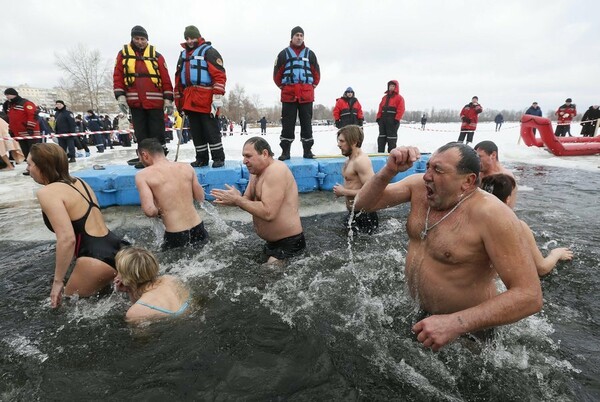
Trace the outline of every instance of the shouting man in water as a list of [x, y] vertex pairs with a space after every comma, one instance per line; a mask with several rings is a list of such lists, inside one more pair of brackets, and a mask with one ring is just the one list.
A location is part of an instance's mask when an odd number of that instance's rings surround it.
[[[371, 211], [410, 201], [411, 207], [407, 221], [409, 240], [405, 272], [410, 293], [422, 309], [424, 318], [412, 326], [418, 341], [436, 351], [460, 336], [468, 334], [481, 335], [483, 330], [514, 322], [540, 311], [542, 304], [542, 293], [534, 262], [528, 249], [522, 245], [523, 233], [519, 220], [509, 208], [497, 199], [478, 188], [480, 162], [475, 150], [461, 143], [450, 143], [439, 148], [430, 158], [425, 175], [413, 175], [389, 186], [389, 182], [397, 173], [408, 170], [421, 155], [416, 147], [399, 147], [392, 151], [384, 168], [363, 186], [356, 199], [355, 209]], [[498, 294], [494, 280], [497, 274], [507, 287], [507, 292]]]
[[296, 182], [290, 170], [285, 163], [273, 159], [274, 155], [267, 141], [260, 137], [251, 137], [243, 146], [243, 162], [251, 175], [248, 185], [243, 195], [235, 188], [228, 185], [226, 190], [214, 189], [210, 194], [216, 198], [215, 202], [219, 204], [239, 207], [252, 215], [255, 229], [258, 235], [267, 242], [264, 247], [264, 252], [268, 258], [266, 262], [271, 263], [277, 262], [293, 256], [305, 248], [305, 240], [299, 214], [299, 200]]

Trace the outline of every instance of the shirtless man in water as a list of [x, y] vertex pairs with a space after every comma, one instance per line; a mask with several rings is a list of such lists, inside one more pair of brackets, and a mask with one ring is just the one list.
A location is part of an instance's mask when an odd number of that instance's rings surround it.
[[[512, 211], [495, 197], [478, 189], [480, 162], [476, 153], [469, 146], [459, 143], [450, 143], [439, 148], [430, 158], [425, 175], [412, 175], [399, 182], [389, 185], [389, 181], [399, 172], [409, 169], [421, 155], [416, 147], [399, 147], [392, 151], [384, 168], [363, 186], [357, 197], [355, 208], [370, 211], [410, 202], [411, 206], [407, 222], [409, 240], [405, 272], [409, 291], [420, 307], [429, 316], [416, 323], [412, 329], [420, 343], [436, 351], [465, 333], [475, 334], [485, 329], [515, 322], [539, 311], [542, 306], [542, 292], [531, 253], [522, 243], [522, 226]], [[508, 290], [498, 294], [494, 280], [497, 274]]]
[[[491, 175], [500, 174], [505, 174], [515, 179], [513, 173], [502, 165], [502, 164], [499, 160], [498, 149], [497, 145], [491, 141], [487, 140], [478, 143], [474, 148], [480, 159], [480, 180]], [[516, 184], [512, 192], [508, 204], [513, 210], [516, 204], [517, 190]]]
[[140, 196], [142, 210], [149, 217], [160, 217], [165, 225], [165, 232], [162, 248], [167, 249], [189, 245], [202, 245], [209, 239], [201, 218], [194, 205], [194, 199], [200, 203], [204, 201], [205, 193], [198, 181], [195, 171], [189, 164], [172, 162], [166, 159], [163, 148], [158, 140], [153, 138], [141, 141], [138, 150], [140, 161], [146, 168], [137, 173], [135, 179]]
[[347, 228], [351, 228], [354, 233], [361, 232], [371, 234], [378, 228], [378, 216], [376, 212], [364, 212], [356, 211], [351, 223], [348, 225], [353, 209], [354, 200], [364, 183], [372, 177], [374, 173], [370, 158], [364, 153], [361, 148], [364, 138], [364, 134], [362, 128], [357, 125], [348, 125], [339, 130], [337, 134], [338, 144], [342, 154], [348, 158], [342, 169], [342, 174], [344, 178], [344, 185], [336, 184], [333, 188], [334, 194], [338, 197], [345, 196], [346, 200], [346, 206], [349, 212], [344, 222]]
[[268, 258], [267, 263], [271, 263], [286, 259], [298, 253], [305, 248], [305, 240], [299, 214], [299, 201], [297, 185], [292, 173], [285, 163], [273, 159], [274, 155], [267, 141], [260, 137], [251, 137], [243, 146], [243, 162], [251, 175], [248, 185], [243, 195], [234, 187], [227, 185], [225, 190], [215, 189], [211, 191], [211, 195], [215, 197], [217, 204], [239, 207], [252, 215], [255, 230], [258, 235], [267, 242], [264, 248], [264, 252]]

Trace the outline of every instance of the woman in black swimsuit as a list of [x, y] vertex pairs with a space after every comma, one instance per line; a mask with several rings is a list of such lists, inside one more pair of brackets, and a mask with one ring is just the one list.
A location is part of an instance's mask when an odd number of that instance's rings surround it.
[[[50, 295], [52, 308], [57, 307], [61, 302], [63, 290], [65, 295], [77, 294], [83, 297], [94, 295], [111, 283], [116, 274], [114, 257], [123, 244], [122, 240], [113, 234], [106, 226], [95, 195], [85, 182], [80, 179], [70, 176], [68, 169], [67, 155], [61, 147], [52, 143], [42, 143], [33, 145], [27, 160], [27, 170], [37, 183], [44, 185], [37, 193], [46, 226], [56, 234], [56, 257], [54, 279]], [[74, 256], [75, 266], [65, 287], [64, 280]]]

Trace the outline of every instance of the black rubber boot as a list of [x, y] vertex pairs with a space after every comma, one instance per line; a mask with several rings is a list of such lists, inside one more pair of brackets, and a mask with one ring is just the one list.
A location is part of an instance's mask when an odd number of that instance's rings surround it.
[[290, 158], [290, 154], [291, 142], [287, 141], [282, 141], [280, 144], [280, 145], [282, 149], [282, 153], [280, 157], [278, 159], [282, 161], [291, 159]]
[[313, 144], [311, 143], [303, 142], [303, 150], [304, 150], [303, 154], [303, 158], [308, 159], [314, 159], [314, 155], [311, 150]]

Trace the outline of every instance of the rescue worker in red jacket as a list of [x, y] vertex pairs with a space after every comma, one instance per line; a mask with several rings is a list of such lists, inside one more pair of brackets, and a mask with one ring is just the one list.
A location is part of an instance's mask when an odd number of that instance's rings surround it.
[[348, 87], [341, 98], [337, 98], [333, 111], [333, 115], [335, 122], [335, 124], [338, 129], [352, 124], [362, 126], [363, 125], [364, 117], [361, 104], [356, 98], [354, 91], [351, 87]]
[[185, 42], [180, 45], [184, 48], [180, 55], [175, 76], [175, 99], [178, 112], [184, 111], [189, 120], [190, 130], [195, 148], [195, 161], [190, 164], [194, 167], [200, 167], [209, 165], [209, 149], [213, 161], [212, 168], [224, 167], [225, 158], [219, 125], [219, 118], [220, 110], [223, 105], [223, 96], [225, 92], [226, 78], [226, 73], [220, 53], [207, 41], [202, 37], [197, 27], [190, 25], [185, 28], [184, 33]]
[[473, 95], [471, 102], [463, 107], [460, 113], [461, 120], [462, 122], [461, 126], [461, 130], [457, 142], [461, 143], [466, 139], [466, 144], [472, 143], [475, 131], [477, 126], [478, 120], [478, 115], [483, 111], [482, 107], [478, 102], [478, 97]]
[[405, 112], [405, 104], [404, 99], [399, 93], [399, 86], [397, 80], [390, 80], [387, 85], [387, 90], [380, 103], [376, 119], [379, 126], [378, 147], [378, 152], [381, 153], [385, 152], [386, 142], [388, 147], [388, 152], [396, 148], [397, 140], [397, 134], [400, 122]]
[[[3, 111], [7, 114], [9, 125], [9, 132], [12, 137], [17, 138], [26, 138], [33, 135], [40, 136], [40, 129], [37, 114], [37, 106], [32, 102], [18, 95], [18, 92], [13, 88], [7, 88], [4, 92], [7, 100], [3, 105]], [[41, 139], [26, 139], [18, 141], [26, 159], [33, 144], [41, 142]]]
[[[114, 95], [118, 102], [120, 110], [126, 115], [130, 109], [136, 138], [138, 145], [144, 138], [157, 138], [162, 145], [166, 155], [168, 151], [165, 144], [164, 110], [169, 114], [173, 114], [173, 89], [164, 57], [155, 50], [154, 46], [148, 44], [148, 33], [142, 26], [134, 26], [131, 31], [131, 42], [124, 45], [122, 50], [117, 55], [113, 76]], [[136, 163], [136, 168], [144, 168], [139, 159], [128, 161], [132, 164]]]
[[557, 126], [555, 132], [555, 136], [563, 137], [567, 134], [571, 137], [570, 128], [570, 124], [573, 119], [577, 114], [576, 105], [572, 103], [572, 98], [567, 98], [564, 104], [559, 107], [555, 114], [558, 118]]
[[273, 71], [273, 79], [275, 83], [281, 90], [282, 114], [282, 130], [280, 138], [280, 145], [282, 149], [282, 153], [278, 160], [285, 160], [290, 159], [290, 151], [291, 145], [295, 138], [295, 130], [296, 118], [299, 118], [301, 130], [301, 139], [303, 146], [303, 158], [315, 158], [311, 150], [314, 143], [312, 132], [312, 119], [314, 96], [314, 89], [320, 82], [320, 68], [315, 53], [304, 45], [304, 32], [301, 27], [297, 26], [292, 29], [290, 45], [278, 54]]

